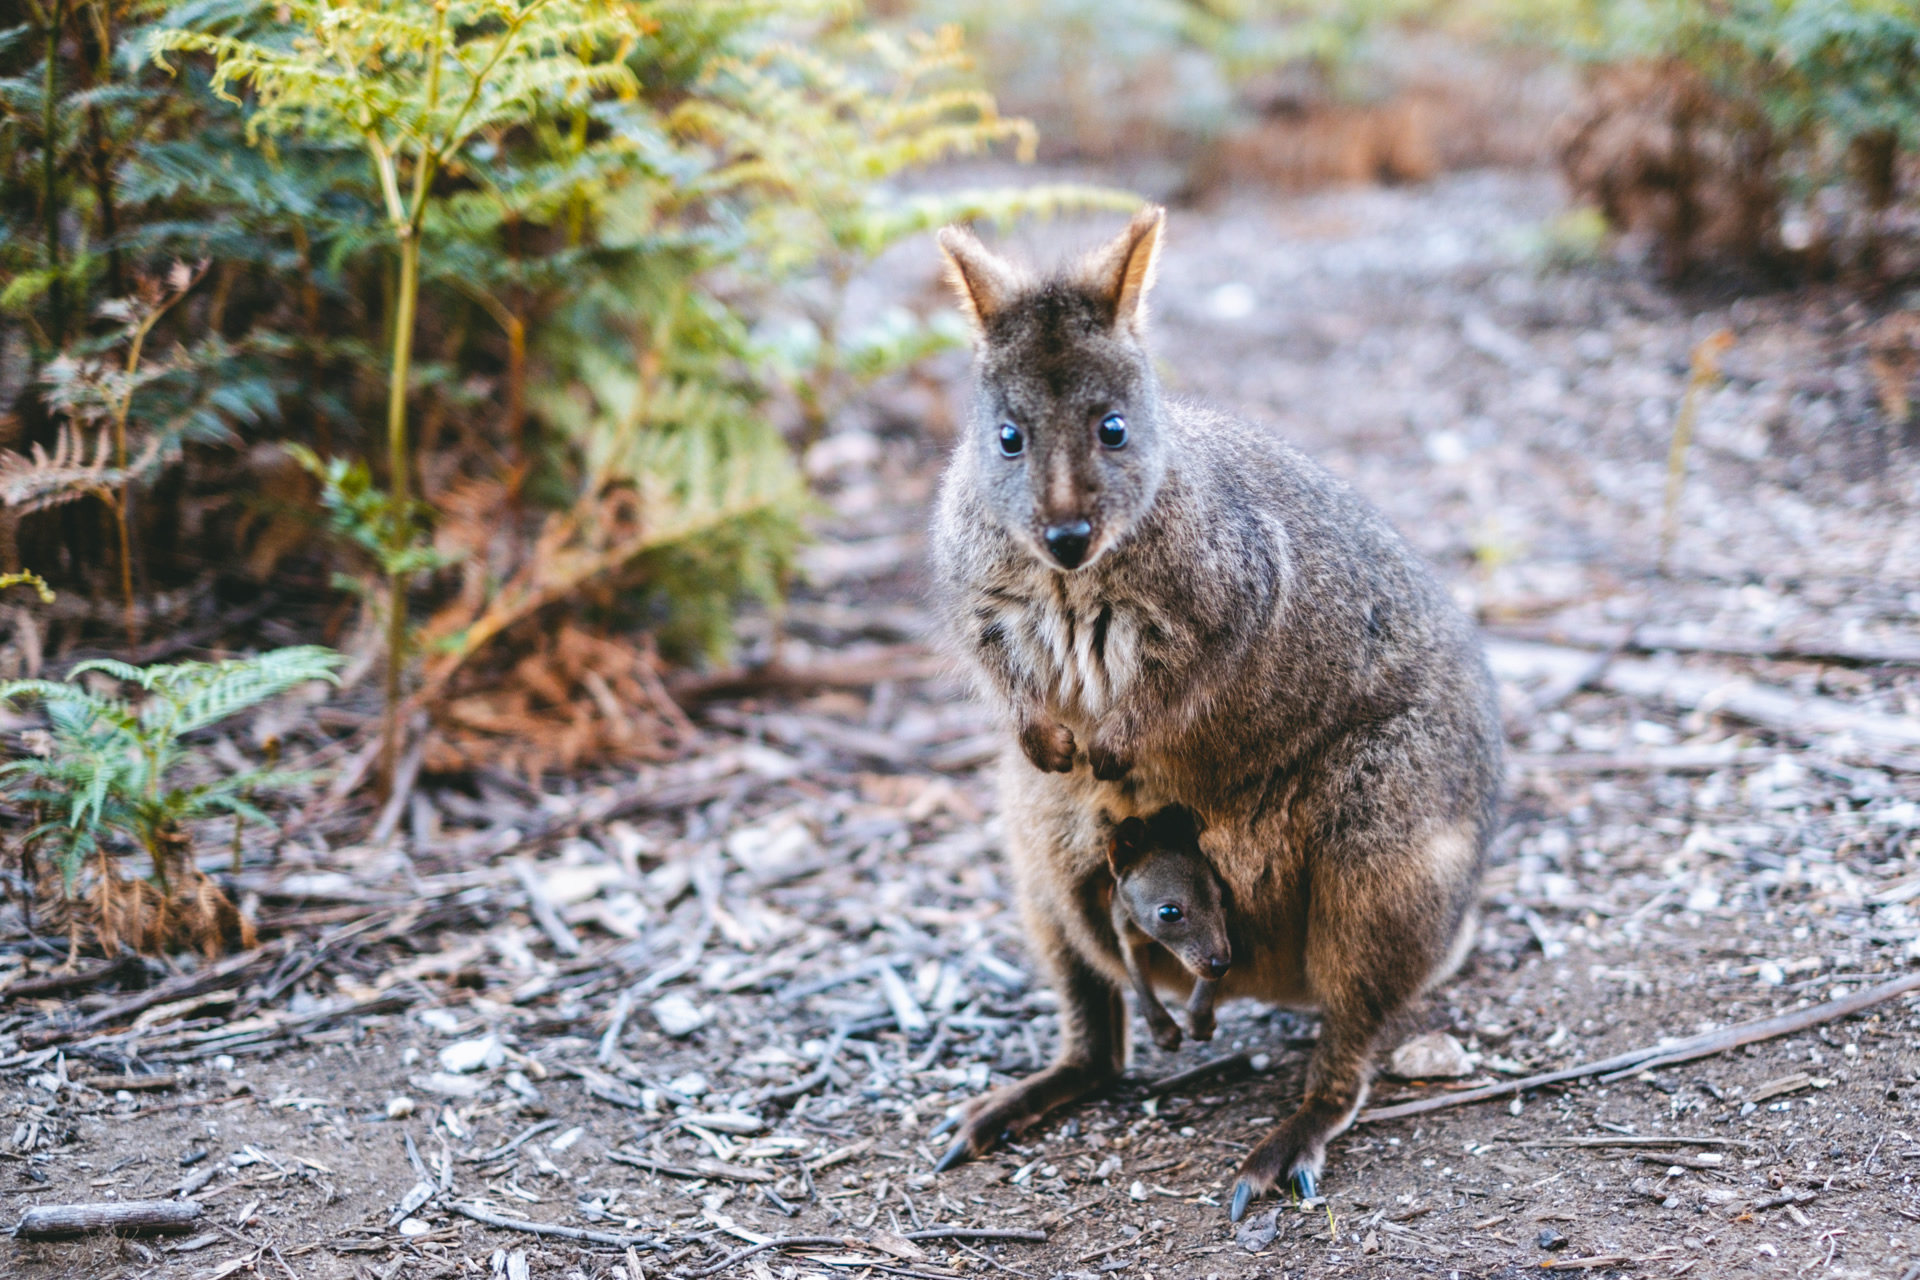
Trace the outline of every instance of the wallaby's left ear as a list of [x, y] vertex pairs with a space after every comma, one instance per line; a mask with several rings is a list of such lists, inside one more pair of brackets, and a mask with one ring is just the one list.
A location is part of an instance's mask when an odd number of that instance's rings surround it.
[[1110, 305], [1114, 329], [1138, 336], [1144, 332], [1147, 318], [1146, 298], [1155, 278], [1166, 211], [1159, 205], [1143, 206], [1120, 236], [1092, 253], [1082, 264], [1079, 275], [1085, 284]]
[[1114, 829], [1108, 848], [1108, 859], [1110, 870], [1117, 880], [1140, 858], [1148, 833], [1146, 824], [1137, 816], [1129, 816]]

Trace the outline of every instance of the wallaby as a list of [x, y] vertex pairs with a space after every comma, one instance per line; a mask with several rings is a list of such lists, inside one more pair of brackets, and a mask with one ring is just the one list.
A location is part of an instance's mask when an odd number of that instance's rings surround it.
[[[936, 592], [947, 637], [1013, 730], [1000, 778], [1007, 847], [1028, 935], [1060, 996], [1061, 1043], [1049, 1068], [975, 1099], [950, 1121], [960, 1132], [939, 1166], [950, 1167], [1113, 1079], [1125, 1066], [1124, 963], [1107, 904], [1109, 817], [1187, 805], [1201, 822], [1201, 846], [1226, 889], [1235, 954], [1219, 993], [1323, 1012], [1302, 1103], [1243, 1162], [1230, 1203], [1232, 1218], [1284, 1178], [1312, 1195], [1329, 1140], [1349, 1126], [1365, 1097], [1375, 1039], [1385, 1023], [1463, 958], [1473, 932], [1470, 915], [1497, 806], [1503, 747], [1492, 684], [1471, 625], [1384, 518], [1350, 489], [1266, 430], [1162, 395], [1143, 337], [1165, 214], [1150, 206], [1119, 237], [1068, 269], [1040, 277], [998, 256], [960, 227], [940, 233], [952, 283], [976, 333], [976, 396], [942, 483], [932, 537]], [[1177, 983], [1171, 957], [1152, 956], [1155, 969]]]
[[1215, 1029], [1215, 996], [1219, 980], [1230, 970], [1232, 954], [1223, 887], [1199, 847], [1192, 812], [1173, 804], [1144, 820], [1130, 815], [1116, 826], [1108, 847], [1108, 864], [1114, 880], [1111, 919], [1128, 977], [1155, 1042], [1169, 1052], [1181, 1045], [1182, 1032], [1161, 1002], [1151, 982], [1150, 956], [1157, 943], [1176, 959], [1194, 980], [1187, 1007], [1190, 1037], [1197, 1041], [1211, 1040]]

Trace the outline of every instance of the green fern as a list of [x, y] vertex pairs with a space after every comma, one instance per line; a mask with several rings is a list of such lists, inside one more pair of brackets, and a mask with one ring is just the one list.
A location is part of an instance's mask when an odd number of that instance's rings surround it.
[[[341, 656], [319, 646], [300, 646], [217, 663], [192, 662], [138, 667], [106, 658], [76, 664], [64, 681], [22, 680], [0, 682], [0, 702], [37, 701], [47, 714], [48, 728], [36, 751], [0, 766], [0, 796], [15, 808], [43, 815], [26, 833], [28, 843], [49, 845], [70, 892], [85, 860], [117, 838], [132, 841], [154, 858], [156, 874], [166, 877], [161, 837], [191, 821], [224, 814], [246, 821], [273, 825], [251, 797], [299, 784], [305, 776], [275, 770], [252, 770], [201, 781], [184, 780], [198, 754], [184, 739], [235, 714], [312, 680], [335, 681]], [[96, 675], [139, 691], [138, 698], [101, 693], [84, 677]]]

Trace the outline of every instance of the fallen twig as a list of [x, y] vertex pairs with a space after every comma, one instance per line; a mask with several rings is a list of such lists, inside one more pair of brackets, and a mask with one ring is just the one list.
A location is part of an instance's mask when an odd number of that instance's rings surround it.
[[191, 1226], [204, 1212], [196, 1201], [173, 1200], [169, 1201], [135, 1201], [35, 1206], [26, 1210], [14, 1232], [17, 1238], [27, 1240], [60, 1240], [101, 1232], [124, 1234], [183, 1230]]
[[844, 1023], [836, 1027], [817, 1066], [806, 1075], [785, 1085], [770, 1088], [764, 1091], [756, 1101], [756, 1105], [778, 1101], [787, 1101], [799, 1097], [824, 1084], [829, 1078], [831, 1071], [851, 1032], [852, 1024]]
[[660, 1242], [657, 1237], [619, 1234], [513, 1218], [493, 1213], [466, 1202], [452, 1202], [444, 1206], [447, 1210], [474, 1221], [497, 1228], [621, 1247], [637, 1246], [656, 1247]]
[[1736, 1138], [1705, 1136], [1628, 1135], [1608, 1138], [1590, 1137], [1571, 1137], [1517, 1140], [1500, 1136], [1495, 1139], [1522, 1148], [1612, 1148], [1690, 1146], [1753, 1146], [1749, 1140]]
[[135, 976], [143, 970], [144, 964], [138, 956], [130, 954], [84, 969], [67, 972], [58, 970], [44, 975], [21, 978], [0, 990], [0, 1001], [9, 1001], [22, 998], [55, 996], [119, 978]]
[[698, 1280], [718, 1273], [766, 1250], [814, 1246], [819, 1247], [836, 1246], [868, 1248], [863, 1242], [848, 1236], [794, 1236], [774, 1238], [756, 1243], [723, 1257], [718, 1261], [698, 1270], [675, 1273], [689, 1280]]
[[607, 1158], [615, 1162], [675, 1177], [690, 1179], [718, 1179], [754, 1183], [771, 1183], [777, 1181], [777, 1175], [770, 1171], [707, 1158], [699, 1158], [693, 1166], [678, 1165], [647, 1156], [611, 1151], [606, 1153]]
[[1551, 1084], [1618, 1072], [1648, 1070], [1717, 1054], [1740, 1046], [1789, 1034], [1857, 1013], [1920, 987], [1920, 973], [1914, 973], [1833, 1001], [1777, 1016], [1736, 1025], [1664, 1045], [1638, 1049], [1603, 1060], [1459, 1092], [1361, 1112], [1354, 1123], [1366, 1123], [1399, 1118], [1510, 1095]]
[[1248, 1054], [1241, 1052], [1216, 1058], [1187, 1069], [1162, 1077], [1146, 1084], [1146, 1094], [1150, 1097], [1162, 1095], [1182, 1087], [1218, 1076], [1250, 1068], [1250, 1058]]
[[1045, 1243], [1049, 1239], [1044, 1231], [1037, 1230], [948, 1227], [937, 1227], [901, 1233], [901, 1237], [911, 1241], [934, 1240], [959, 1240], [1012, 1241], [1032, 1243]]
[[1486, 625], [1490, 634], [1522, 641], [1551, 643], [1586, 649], [1647, 653], [1700, 653], [1779, 660], [1812, 660], [1848, 665], [1920, 665], [1920, 644], [1899, 639], [1883, 642], [1844, 643], [1832, 638], [1789, 639], [1755, 636], [1704, 635], [1683, 627], [1654, 624], [1601, 626], [1499, 622]]
[[462, 1158], [469, 1163], [486, 1163], [503, 1157], [512, 1153], [531, 1138], [558, 1127], [561, 1121], [550, 1119], [535, 1124], [500, 1146], [483, 1154]]

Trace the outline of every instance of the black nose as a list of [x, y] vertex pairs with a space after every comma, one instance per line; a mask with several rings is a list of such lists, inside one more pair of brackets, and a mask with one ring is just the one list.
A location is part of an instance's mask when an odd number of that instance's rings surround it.
[[1231, 966], [1231, 959], [1220, 957], [1213, 957], [1208, 959], [1206, 967], [1210, 978], [1217, 979], [1227, 973]]
[[1085, 558], [1091, 535], [1091, 524], [1083, 518], [1049, 526], [1044, 530], [1044, 539], [1049, 551], [1061, 566], [1069, 569], [1076, 568]]

